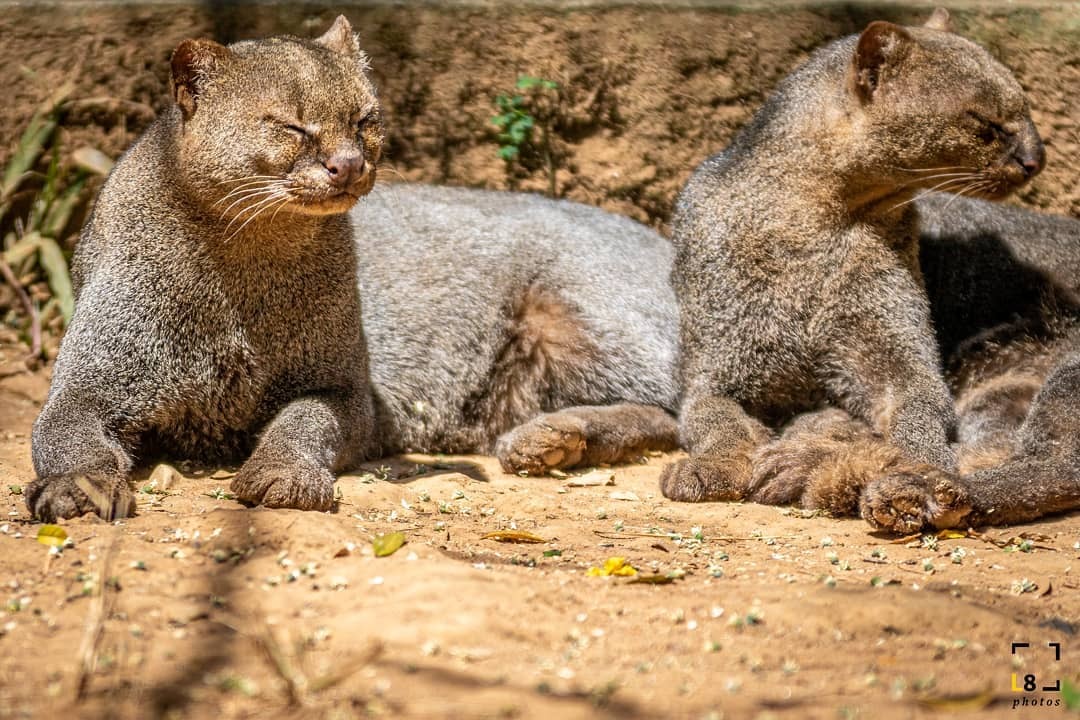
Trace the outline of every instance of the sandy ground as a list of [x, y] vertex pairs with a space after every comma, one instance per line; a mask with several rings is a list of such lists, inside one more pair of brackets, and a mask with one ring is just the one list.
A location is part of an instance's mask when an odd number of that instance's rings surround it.
[[[1080, 686], [1080, 518], [1076, 515], [970, 537], [903, 541], [872, 535], [867, 524], [750, 505], [678, 505], [661, 498], [656, 479], [670, 456], [612, 470], [614, 486], [566, 487], [570, 479], [505, 476], [490, 457], [401, 458], [375, 463], [342, 480], [335, 513], [247, 510], [217, 490], [228, 487], [227, 468], [182, 469], [184, 477], [139, 493], [139, 514], [114, 526], [87, 517], [63, 524], [75, 544], [56, 556], [38, 541], [19, 492], [30, 479], [29, 432], [48, 385], [47, 370], [9, 374], [17, 350], [0, 342], [0, 717], [179, 718], [351, 717], [520, 718], [922, 718], [964, 712], [970, 717], [1043, 718], [1067, 714], [1054, 692], [1013, 692], [1031, 674], [1040, 689], [1062, 679]], [[414, 180], [536, 190], [547, 186], [543, 167], [501, 164], [490, 119], [494, 101], [523, 72], [560, 81], [558, 193], [663, 226], [675, 194], [695, 164], [724, 145], [778, 80], [820, 43], [883, 17], [916, 22], [928, 8], [821, 2], [783, 13], [654, 8], [567, 11], [383, 6], [345, 9], [370, 50], [392, 131], [388, 172]], [[168, 52], [182, 38], [208, 35], [223, 40], [286, 31], [308, 35], [325, 29], [339, 9], [315, 4], [247, 5], [231, 14], [225, 2], [129, 8], [90, 2], [62, 9], [4, 5], [0, 17], [1, 90], [0, 161], [6, 159], [33, 108], [64, 78], [76, 81], [76, 99], [64, 117], [64, 154], [85, 143], [118, 154], [166, 103]], [[1080, 34], [1075, 4], [991, 3], [955, 11], [959, 26], [1012, 66], [1031, 95], [1051, 164], [1020, 199], [1029, 206], [1080, 213], [1079, 155]], [[624, 558], [642, 574], [679, 575], [670, 585], [630, 584], [630, 578], [587, 575], [611, 556]], [[373, 557], [372, 537], [403, 532], [408, 543], [390, 557]], [[482, 536], [514, 527], [545, 539], [541, 544], [504, 544]]]
[[[0, 615], [0, 718], [53, 717], [62, 710], [74, 717], [306, 717], [565, 718], [586, 717], [797, 718], [922, 718], [967, 711], [973, 717], [1060, 717], [1065, 706], [1013, 707], [1013, 703], [1058, 701], [1057, 692], [1012, 692], [1031, 673], [1041, 688], [1059, 679], [1076, 683], [1080, 657], [1080, 529], [1076, 515], [969, 538], [901, 540], [873, 535], [862, 521], [807, 517], [787, 509], [739, 504], [679, 505], [660, 497], [656, 477], [671, 455], [608, 471], [615, 485], [568, 487], [573, 478], [523, 478], [504, 474], [490, 457], [407, 457], [374, 463], [340, 480], [340, 502], [333, 513], [246, 509], [218, 492], [228, 486], [228, 469], [190, 469], [166, 487], [139, 493], [138, 516], [110, 525], [89, 516], [63, 524], [74, 545], [50, 556], [16, 489], [30, 480], [29, 431], [48, 385], [41, 370], [0, 380], [0, 564], [5, 610]], [[630, 583], [631, 577], [593, 577], [587, 571], [617, 555], [644, 574], [682, 576], [668, 584]], [[371, 538], [399, 530], [408, 542], [390, 557], [374, 557]], [[515, 528], [545, 539], [541, 544], [507, 544], [484, 538], [485, 533]], [[1012, 655], [1011, 642], [1031, 644]]]

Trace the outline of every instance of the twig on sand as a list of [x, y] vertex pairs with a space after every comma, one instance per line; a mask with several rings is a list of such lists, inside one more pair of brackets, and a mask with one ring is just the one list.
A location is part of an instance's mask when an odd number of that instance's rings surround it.
[[339, 670], [310, 679], [303, 670], [300, 655], [304, 649], [304, 645], [298, 645], [295, 653], [289, 654], [278, 640], [270, 625], [265, 620], [260, 623], [253, 621], [251, 625], [259, 624], [257, 631], [246, 631], [231, 623], [219, 621], [223, 625], [252, 641], [267, 661], [270, 667], [282, 680], [291, 706], [305, 706], [310, 697], [338, 684], [378, 658], [384, 650], [383, 642], [374, 639], [365, 650], [344, 662], [339, 664]]
[[10, 266], [0, 256], [0, 275], [11, 285], [31, 320], [31, 347], [30, 358], [39, 358], [42, 346], [42, 336], [40, 315], [34, 306], [29, 296], [16, 277]]
[[[85, 624], [84, 632], [78, 654], [78, 666], [75, 685], [75, 702], [83, 700], [87, 695], [90, 679], [96, 665], [98, 648], [104, 633], [104, 625], [111, 612], [116, 589], [111, 589], [109, 581], [113, 563], [118, 547], [122, 529], [117, 526], [113, 530], [102, 555], [99, 567], [97, 592], [91, 599]], [[110, 504], [104, 517], [112, 517], [113, 509]]]

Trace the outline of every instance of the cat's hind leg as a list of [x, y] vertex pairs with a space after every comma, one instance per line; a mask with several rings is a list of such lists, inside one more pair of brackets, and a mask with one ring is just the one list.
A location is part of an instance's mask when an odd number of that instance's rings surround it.
[[1073, 351], [1052, 371], [1032, 402], [1031, 410], [1018, 433], [1019, 453], [1005, 463], [970, 474], [964, 478], [974, 501], [975, 508], [973, 524], [1000, 525], [1025, 522], [1050, 514], [1080, 509], [1080, 401], [1080, 351]]
[[554, 469], [626, 462], [637, 458], [650, 451], [668, 451], [678, 447], [678, 424], [673, 416], [659, 407], [628, 403], [606, 406], [578, 406], [542, 414], [500, 436], [495, 445], [495, 453], [506, 472], [540, 475]]

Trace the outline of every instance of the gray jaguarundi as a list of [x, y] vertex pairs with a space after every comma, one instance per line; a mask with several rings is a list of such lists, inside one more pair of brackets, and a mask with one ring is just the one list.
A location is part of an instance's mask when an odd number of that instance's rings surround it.
[[[674, 300], [657, 268], [670, 264], [671, 248], [659, 235], [633, 222], [569, 203], [420, 188], [387, 188], [353, 214], [356, 235], [346, 211], [372, 188], [383, 136], [375, 90], [366, 76], [367, 62], [347, 21], [340, 17], [326, 34], [313, 41], [282, 37], [222, 46], [207, 40], [181, 42], [171, 59], [175, 102], [119, 161], [100, 194], [73, 261], [77, 308], [57, 358], [50, 394], [33, 430], [32, 453], [36, 477], [25, 492], [28, 506], [38, 518], [68, 517], [93, 510], [118, 517], [134, 510], [127, 479], [133, 467], [159, 455], [209, 461], [246, 458], [231, 486], [240, 499], [269, 506], [324, 510], [332, 505], [334, 473], [378, 452], [402, 449], [453, 451], [495, 449], [509, 470], [534, 472], [581, 463], [611, 462], [676, 444], [673, 378]], [[367, 302], [362, 312], [358, 276]], [[365, 257], [358, 270], [357, 245]]]

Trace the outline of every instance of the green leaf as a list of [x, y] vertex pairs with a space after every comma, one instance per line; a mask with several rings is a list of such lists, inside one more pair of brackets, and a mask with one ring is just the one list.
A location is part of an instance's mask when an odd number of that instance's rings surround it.
[[68, 81], [59, 87], [35, 112], [22, 135], [14, 153], [9, 159], [8, 164], [0, 181], [0, 216], [6, 208], [6, 202], [18, 186], [27, 172], [31, 170], [44, 150], [46, 143], [58, 124], [57, 117], [59, 107], [74, 90], [74, 82]]
[[61, 527], [57, 525], [46, 524], [41, 526], [38, 531], [37, 536], [37, 541], [42, 544], [50, 546], [59, 547], [63, 546], [68, 537], [66, 531]]
[[30, 214], [26, 222], [26, 231], [39, 230], [44, 224], [44, 220], [56, 196], [60, 177], [60, 162], [58, 145], [53, 145], [52, 150], [52, 155], [41, 190], [37, 193], [31, 206]]
[[1067, 679], [1062, 679], [1060, 693], [1065, 706], [1068, 710], [1080, 711], [1080, 688], [1074, 685]]
[[540, 83], [539, 78], [527, 75], [520, 75], [517, 80], [516, 85], [517, 89], [531, 89]]
[[68, 222], [74, 209], [81, 199], [81, 194], [85, 184], [85, 176], [80, 172], [78, 177], [67, 186], [50, 205], [43, 219], [41, 230], [42, 234], [59, 240], [61, 235]]
[[405, 534], [399, 531], [377, 536], [372, 541], [375, 557], [383, 557], [391, 555], [403, 546], [406, 542]]
[[58, 302], [65, 324], [70, 322], [74, 308], [74, 296], [67, 262], [59, 245], [51, 238], [39, 237], [39, 257], [41, 265], [46, 274], [50, 288]]
[[8, 486], [9, 490], [12, 495], [22, 495], [23, 491], [22, 487], [18, 485], [13, 484]]
[[515, 145], [521, 145], [527, 137], [528, 131], [515, 124], [509, 129], [508, 134], [511, 143]]
[[522, 96], [518, 95], [512, 97], [504, 95], [498, 95], [495, 100], [497, 108], [505, 113], [515, 113], [523, 105], [524, 99]]
[[512, 145], [504, 145], [498, 149], [498, 156], [504, 160], [509, 161], [515, 158], [519, 153], [519, 149]]
[[551, 549], [543, 552], [543, 557], [555, 557], [562, 556], [563, 551], [559, 549]]

